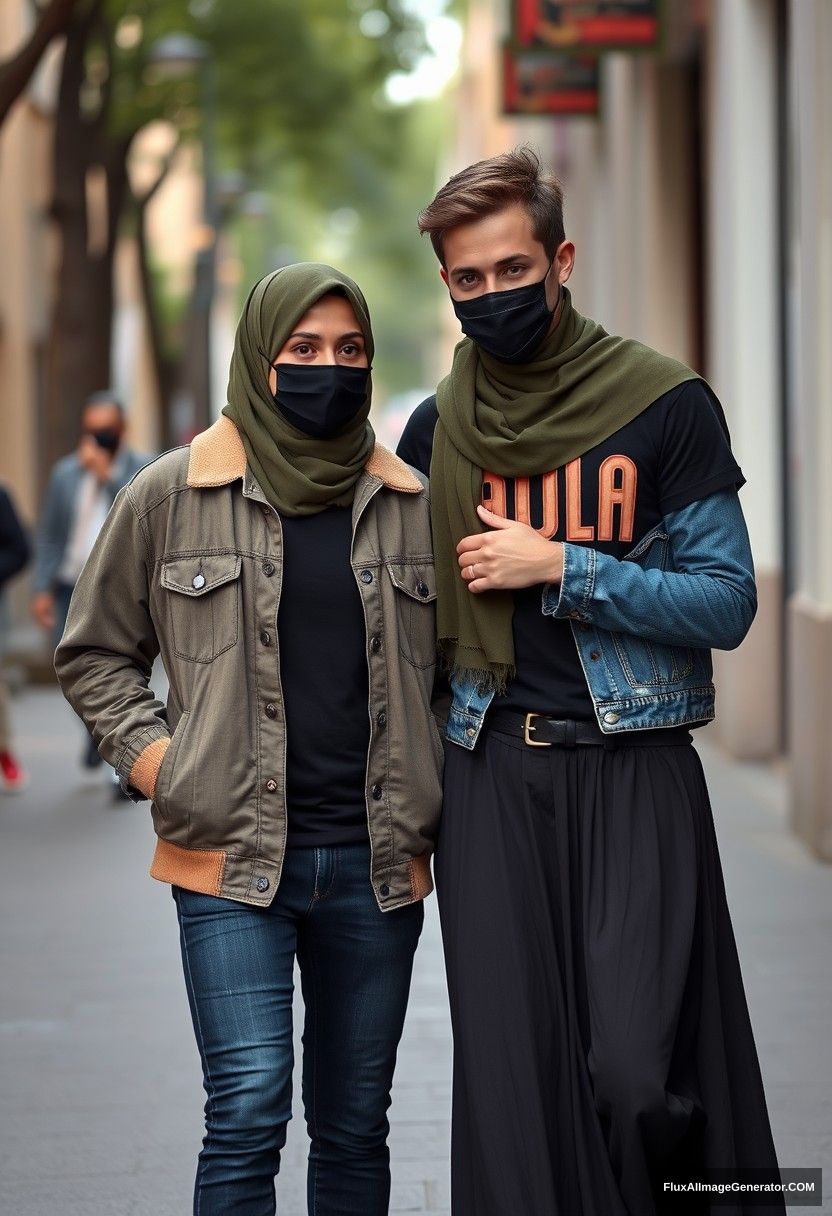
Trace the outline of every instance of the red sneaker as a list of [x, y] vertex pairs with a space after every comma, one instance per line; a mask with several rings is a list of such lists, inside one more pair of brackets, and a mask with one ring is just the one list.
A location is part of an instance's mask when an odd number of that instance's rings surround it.
[[16, 793], [21, 792], [29, 785], [29, 778], [25, 771], [10, 751], [0, 751], [0, 790], [9, 793]]

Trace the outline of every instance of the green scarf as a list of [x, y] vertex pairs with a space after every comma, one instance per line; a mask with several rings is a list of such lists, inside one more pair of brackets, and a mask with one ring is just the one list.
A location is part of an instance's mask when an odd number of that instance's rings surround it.
[[504, 690], [515, 669], [512, 623], [514, 597], [510, 591], [469, 592], [458, 565], [456, 545], [464, 537], [487, 530], [476, 513], [484, 471], [508, 477], [530, 476], [551, 471], [586, 453], [636, 417], [658, 397], [686, 380], [698, 378], [688, 367], [633, 340], [608, 335], [599, 324], [582, 316], [572, 307], [570, 292], [564, 288], [561, 317], [530, 363], [514, 365], [496, 360], [466, 338], [456, 346], [451, 372], [437, 387], [438, 414], [430, 473], [433, 534], [437, 574], [437, 623], [439, 647], [447, 665], [456, 673], [472, 674], [485, 689]]
[[350, 425], [338, 435], [324, 439], [311, 438], [290, 424], [277, 410], [268, 380], [270, 365], [308, 310], [325, 294], [332, 292], [343, 294], [351, 304], [365, 341], [368, 361], [372, 362], [374, 347], [368, 308], [362, 292], [351, 279], [329, 266], [315, 263], [300, 263], [277, 270], [259, 281], [248, 296], [236, 333], [228, 387], [228, 403], [221, 411], [238, 426], [250, 467], [268, 501], [281, 513], [294, 516], [314, 514], [332, 505], [351, 505], [355, 486], [374, 447], [374, 433], [368, 421], [371, 398], [369, 383], [365, 404]]

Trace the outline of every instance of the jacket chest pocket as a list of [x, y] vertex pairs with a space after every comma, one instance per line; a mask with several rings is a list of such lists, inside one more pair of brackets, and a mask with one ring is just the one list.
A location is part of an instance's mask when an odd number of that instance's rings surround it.
[[616, 632], [611, 634], [619, 661], [632, 690], [647, 689], [654, 692], [666, 687], [673, 687], [691, 678], [694, 671], [694, 653], [690, 647], [671, 646], [649, 641], [630, 635], [624, 635]]
[[161, 584], [166, 589], [173, 650], [177, 657], [185, 661], [208, 663], [236, 644], [239, 632], [241, 555], [234, 553], [219, 554], [211, 553], [164, 559], [162, 563]]
[[431, 558], [410, 562], [385, 562], [385, 567], [393, 585], [396, 608], [396, 624], [400, 654], [413, 666], [423, 668], [431, 667], [436, 661], [435, 605], [436, 597], [436, 579], [434, 562]]

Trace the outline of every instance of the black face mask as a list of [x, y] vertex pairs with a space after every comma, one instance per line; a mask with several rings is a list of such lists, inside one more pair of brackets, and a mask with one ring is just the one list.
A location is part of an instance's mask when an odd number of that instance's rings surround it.
[[121, 440], [121, 436], [119, 432], [111, 428], [103, 428], [88, 432], [98, 445], [101, 448], [111, 453], [115, 453], [119, 448]]
[[528, 361], [547, 333], [553, 314], [547, 305], [545, 285], [549, 270], [537, 283], [503, 291], [487, 293], [474, 299], [457, 301], [452, 299], [452, 304], [464, 334], [496, 359], [508, 363], [520, 363]]
[[277, 387], [274, 397], [276, 407], [291, 424], [309, 436], [323, 438], [334, 436], [354, 419], [365, 404], [370, 368], [337, 365], [303, 365], [283, 363], [275, 366], [277, 374]]

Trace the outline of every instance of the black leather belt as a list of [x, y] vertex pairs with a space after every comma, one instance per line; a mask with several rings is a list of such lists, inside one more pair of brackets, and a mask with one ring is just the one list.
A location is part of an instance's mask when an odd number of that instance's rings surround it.
[[538, 747], [591, 745], [612, 748], [637, 745], [647, 746], [678, 745], [690, 741], [690, 733], [687, 727], [660, 728], [604, 734], [594, 722], [577, 720], [558, 720], [533, 712], [524, 714], [514, 711], [497, 709], [486, 713], [485, 726], [494, 731], [521, 738], [529, 747]]

